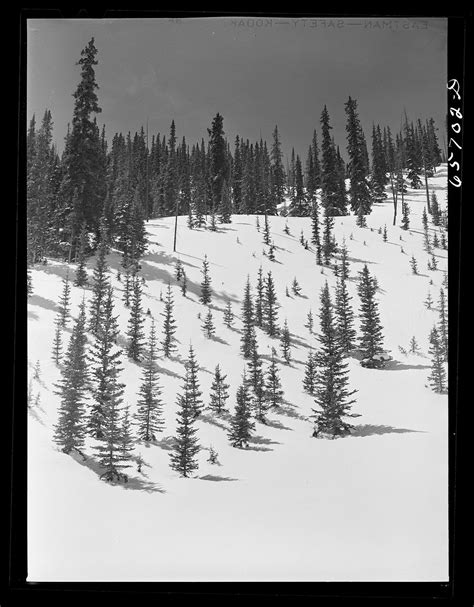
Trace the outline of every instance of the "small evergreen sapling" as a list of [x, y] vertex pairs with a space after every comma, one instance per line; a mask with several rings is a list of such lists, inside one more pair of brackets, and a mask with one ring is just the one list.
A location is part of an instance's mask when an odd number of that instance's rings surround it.
[[255, 425], [251, 418], [251, 401], [249, 393], [248, 383], [244, 371], [242, 382], [238, 389], [236, 397], [237, 402], [234, 414], [231, 420], [230, 431], [228, 437], [232, 446], [242, 449], [248, 447], [252, 434], [255, 429]]
[[209, 448], [209, 456], [207, 460], [209, 463], [214, 465], [219, 464], [218, 458], [218, 454], [216, 450], [214, 449], [212, 445]]
[[430, 310], [432, 309], [433, 301], [431, 294], [429, 291], [426, 299], [424, 303], [427, 309]]
[[360, 274], [358, 292], [361, 301], [360, 314], [361, 321], [360, 332], [360, 345], [364, 358], [369, 361], [369, 366], [373, 366], [374, 356], [383, 352], [383, 341], [382, 328], [379, 315], [378, 304], [375, 298], [376, 291], [373, 279], [366, 264]]
[[227, 376], [221, 373], [220, 365], [216, 365], [213, 381], [211, 385], [210, 400], [209, 408], [217, 414], [219, 415], [227, 411], [225, 405], [229, 395], [228, 390], [230, 385], [225, 382]]
[[414, 354], [418, 354], [419, 352], [419, 347], [415, 337], [413, 336], [410, 341], [410, 353]]
[[128, 348], [128, 356], [133, 360], [137, 362], [140, 361], [143, 348], [143, 342], [144, 336], [143, 329], [144, 321], [141, 300], [142, 293], [140, 281], [136, 277], [133, 286], [133, 292], [131, 304], [131, 311], [128, 326], [128, 331], [127, 335], [129, 339]]
[[296, 276], [293, 280], [292, 285], [292, 290], [295, 296], [299, 296], [301, 293], [301, 288], [296, 278]]
[[265, 292], [263, 306], [263, 325], [267, 333], [271, 338], [277, 335], [279, 331], [278, 324], [278, 304], [275, 286], [272, 273], [268, 272], [265, 284]]
[[170, 466], [174, 471], [178, 472], [181, 477], [188, 478], [198, 467], [197, 455], [200, 450], [200, 446], [196, 435], [197, 431], [194, 426], [195, 418], [193, 408], [188, 398], [186, 390], [183, 394], [179, 394], [177, 398], [178, 409], [177, 418], [177, 424], [175, 442], [170, 458]]
[[175, 277], [177, 281], [180, 281], [184, 272], [183, 265], [180, 259], [178, 258], [175, 265]]
[[246, 359], [250, 358], [252, 351], [253, 328], [254, 322], [254, 312], [253, 303], [251, 295], [250, 279], [247, 276], [247, 282], [245, 288], [242, 309], [242, 319], [243, 327], [241, 339], [241, 352]]
[[214, 325], [212, 312], [210, 307], [208, 307], [208, 310], [203, 323], [202, 325], [202, 329], [205, 335], [208, 339], [212, 339], [215, 333], [215, 327]]
[[169, 358], [176, 349], [176, 338], [174, 334], [176, 330], [176, 322], [173, 315], [174, 307], [174, 302], [170, 284], [168, 284], [165, 303], [165, 311], [160, 314], [164, 317], [163, 330], [163, 339], [161, 343], [165, 357]]
[[53, 353], [52, 358], [56, 365], [59, 365], [62, 353], [62, 339], [61, 324], [61, 320], [59, 316], [54, 320], [55, 326], [55, 331], [53, 343]]
[[184, 298], [185, 296], [186, 298], [187, 290], [187, 276], [185, 272], [183, 270], [181, 285], [181, 292]]
[[316, 372], [317, 370], [315, 356], [313, 350], [311, 349], [308, 354], [307, 360], [305, 364], [305, 370], [303, 382], [303, 387], [306, 392], [314, 396], [316, 385]]
[[75, 322], [61, 369], [61, 378], [56, 385], [56, 393], [60, 398], [60, 402], [57, 423], [55, 427], [54, 440], [66, 454], [74, 450], [80, 453], [85, 441], [86, 429], [85, 417], [86, 413], [86, 395], [88, 387], [88, 369], [85, 349], [87, 340], [85, 332], [86, 328], [85, 305], [84, 300], [80, 307], [79, 314]]
[[438, 306], [439, 312], [439, 317], [438, 332], [441, 351], [444, 360], [447, 362], [448, 358], [448, 313], [446, 300], [444, 290], [445, 289], [441, 288]]
[[276, 352], [275, 348], [272, 348], [271, 361], [268, 367], [266, 376], [265, 387], [265, 393], [266, 399], [270, 407], [277, 408], [283, 403], [283, 392], [280, 378], [276, 358]]
[[233, 327], [232, 326], [234, 321], [234, 314], [232, 310], [232, 306], [230, 301], [229, 300], [226, 302], [226, 306], [224, 312], [224, 323], [229, 329]]
[[414, 256], [412, 255], [410, 262], [410, 264], [412, 271], [413, 274], [416, 275], [418, 274], [418, 269], [417, 262]]
[[209, 263], [207, 259], [207, 255], [205, 255], [203, 262], [203, 266], [202, 271], [203, 279], [201, 283], [201, 291], [200, 302], [205, 305], [209, 305], [211, 301], [212, 297], [211, 284], [211, 280], [209, 274]]
[[280, 344], [283, 358], [284, 358], [286, 363], [290, 365], [291, 359], [291, 341], [290, 332], [288, 326], [287, 320], [285, 319], [283, 327], [281, 333], [281, 340]]
[[429, 353], [431, 357], [431, 372], [428, 379], [432, 390], [437, 393], [442, 393], [446, 391], [447, 387], [446, 372], [444, 366], [444, 356], [443, 352], [442, 341], [435, 326], [433, 328], [430, 335], [430, 344]]
[[313, 332], [314, 322], [313, 315], [311, 309], [310, 309], [307, 315], [307, 321], [305, 325], [304, 325], [309, 331], [311, 335]]
[[156, 434], [163, 431], [164, 422], [162, 415], [163, 404], [161, 398], [161, 391], [158, 381], [158, 370], [156, 362], [157, 358], [157, 344], [155, 324], [154, 320], [152, 319], [149, 341], [148, 345], [144, 358], [141, 384], [139, 390], [138, 407], [136, 416], [136, 420], [138, 428], [137, 432], [139, 439], [148, 442], [156, 440]]
[[315, 421], [313, 436], [318, 437], [321, 432], [330, 434], [334, 437], [347, 435], [353, 427], [344, 418], [355, 416], [350, 413], [351, 406], [355, 401], [351, 397], [357, 391], [348, 389], [348, 370], [342, 349], [337, 338], [328, 283], [326, 282], [321, 294], [320, 323], [320, 333], [318, 337], [320, 348], [315, 357], [317, 369], [314, 388], [315, 402], [318, 408], [313, 410]]
[[68, 272], [63, 280], [63, 289], [62, 294], [59, 300], [59, 311], [60, 323], [62, 328], [66, 327], [67, 324], [70, 317], [70, 294], [71, 290]]
[[387, 227], [388, 226], [384, 225], [383, 234], [383, 241], [386, 242], [387, 242]]
[[192, 409], [194, 417], [197, 418], [201, 413], [203, 409], [203, 403], [201, 398], [202, 394], [200, 387], [198, 376], [198, 366], [192, 345], [190, 344], [188, 360], [185, 364], [186, 371], [184, 392], [185, 392], [187, 400]]

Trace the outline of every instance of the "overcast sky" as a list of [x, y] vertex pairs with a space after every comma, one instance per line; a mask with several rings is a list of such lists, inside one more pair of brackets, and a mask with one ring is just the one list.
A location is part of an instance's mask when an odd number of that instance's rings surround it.
[[323, 106], [327, 105], [337, 142], [345, 154], [345, 122], [344, 105], [349, 95], [357, 100], [363, 126], [370, 143], [372, 121], [398, 130], [404, 107], [412, 119], [434, 117], [440, 129], [440, 142], [442, 146], [446, 111], [447, 19], [298, 19], [282, 18], [262, 19], [237, 17], [172, 21], [167, 19], [135, 20], [28, 20], [27, 119], [34, 113], [39, 120], [47, 107], [51, 110], [55, 126], [54, 137], [60, 151], [73, 110], [73, 93], [79, 81], [80, 68], [75, 65], [82, 49], [94, 36], [99, 62], [96, 71], [99, 101], [103, 112], [97, 117], [100, 124], [105, 124], [108, 139], [117, 131], [133, 133], [148, 121], [150, 133], [168, 134], [171, 120], [175, 120], [179, 139], [185, 134], [188, 144], [205, 138], [213, 116], [219, 111], [223, 116], [226, 135], [233, 143], [236, 133], [252, 140], [262, 137], [270, 141], [273, 128], [278, 125], [286, 153], [293, 147], [305, 158], [314, 127], [320, 133], [319, 119]]

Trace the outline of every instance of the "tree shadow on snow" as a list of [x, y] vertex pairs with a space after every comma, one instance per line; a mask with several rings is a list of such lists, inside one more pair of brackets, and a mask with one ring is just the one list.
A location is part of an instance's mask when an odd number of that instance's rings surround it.
[[392, 433], [422, 433], [425, 431], [402, 428], [397, 428], [390, 426], [384, 425], [362, 424], [363, 425], [358, 425], [351, 431], [350, 436], [357, 437], [363, 437], [375, 435], [382, 435]]
[[[269, 419], [267, 418], [265, 425], [273, 428], [282, 430], [293, 431], [293, 429], [283, 424], [278, 420], [273, 419]], [[280, 409], [275, 408], [273, 409], [277, 414], [279, 410]]]
[[58, 307], [56, 303], [51, 300], [38, 295], [33, 294], [29, 297], [28, 302], [33, 305], [39, 306], [45, 309], [50, 310], [56, 312], [58, 311]]
[[34, 320], [38, 320], [38, 315], [34, 312], [30, 310], [29, 310], [27, 314], [29, 319]]
[[172, 436], [167, 436], [152, 442], [151, 441], [150, 445], [154, 445], [159, 447], [167, 451], [169, 451], [173, 450], [175, 443], [176, 442], [174, 437]]
[[288, 401], [284, 400], [282, 405], [279, 406], [277, 410], [279, 414], [281, 414], [291, 418], [298, 419], [302, 421], [310, 421], [308, 417], [300, 414], [296, 411], [297, 407]]
[[[146, 475], [144, 479], [134, 476], [129, 476], [126, 468], [124, 473], [128, 476], [128, 482], [110, 482], [111, 485], [120, 486], [124, 489], [144, 491], [150, 493], [158, 492], [161, 493], [165, 493], [165, 490], [160, 487], [155, 483], [146, 480]], [[71, 456], [76, 462], [94, 472], [99, 478], [104, 471], [103, 468], [96, 460], [89, 456], [85, 459], [76, 453], [72, 453]]]
[[277, 441], [272, 440], [258, 435], [253, 435], [249, 441], [250, 445], [246, 448], [249, 450], [258, 451], [274, 451], [270, 448], [261, 445], [282, 444]]
[[397, 370], [420, 369], [428, 369], [432, 367], [429, 365], [425, 365], [421, 364], [417, 365], [409, 364], [405, 364], [395, 360], [386, 363], [386, 364], [383, 370]]
[[217, 482], [228, 481], [236, 481], [240, 480], [235, 478], [223, 476], [208, 474], [203, 476], [198, 477], [199, 479], [204, 480]]
[[202, 413], [198, 418], [199, 419], [206, 423], [216, 426], [226, 431], [230, 430], [229, 429], [228, 426], [224, 425], [217, 416], [214, 416], [211, 414]]

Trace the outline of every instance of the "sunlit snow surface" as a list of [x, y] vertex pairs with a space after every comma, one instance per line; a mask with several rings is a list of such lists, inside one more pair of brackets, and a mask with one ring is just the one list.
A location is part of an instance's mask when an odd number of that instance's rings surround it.
[[[28, 303], [28, 352], [30, 378], [37, 359], [40, 363], [40, 381], [32, 380], [33, 400], [39, 392], [40, 402], [30, 410], [28, 433], [28, 581], [159, 581], [176, 580], [245, 581], [446, 581], [448, 577], [448, 398], [426, 388], [429, 371], [428, 335], [439, 314], [422, 304], [430, 290], [436, 307], [447, 261], [444, 249], [435, 250], [439, 270], [427, 271], [428, 254], [424, 252], [421, 216], [426, 199], [424, 190], [409, 190], [410, 231], [392, 226], [393, 206], [390, 197], [367, 217], [368, 228], [357, 228], [354, 215], [335, 219], [335, 236], [340, 245], [344, 236], [349, 252], [351, 278], [348, 285], [357, 314], [359, 306], [355, 278], [365, 262], [380, 284], [379, 301], [386, 346], [395, 360], [384, 370], [364, 369], [354, 357], [349, 359], [351, 385], [358, 390], [354, 436], [332, 440], [312, 438], [311, 411], [314, 400], [301, 389], [308, 349], [319, 344], [304, 325], [311, 307], [318, 333], [319, 292], [326, 279], [334, 294], [336, 279], [332, 271], [315, 266], [315, 253], [299, 243], [301, 229], [310, 241], [310, 218], [269, 217], [277, 261], [263, 257], [262, 231], [257, 232], [255, 216], [236, 216], [216, 233], [186, 228], [186, 217], [179, 218], [177, 254], [172, 253], [174, 218], [156, 219], [147, 224], [150, 246], [141, 266], [145, 282], [143, 305], [155, 317], [160, 335], [164, 305], [159, 296], [170, 280], [174, 296], [179, 342], [176, 360], [158, 360], [167, 427], [157, 444], [135, 448], [145, 461], [141, 475], [132, 467], [129, 484], [113, 486], [101, 481], [91, 448], [87, 462], [59, 452], [52, 439], [59, 398], [53, 391], [60, 372], [51, 359], [55, 314], [68, 264], [53, 261], [32, 271], [34, 292]], [[281, 325], [286, 317], [293, 337], [292, 365], [279, 364], [286, 400], [281, 412], [269, 414], [269, 425], [256, 424], [256, 437], [247, 451], [231, 447], [227, 437], [228, 420], [214, 418], [208, 411], [197, 424], [201, 450], [196, 478], [182, 479], [169, 467], [169, 449], [175, 432], [176, 396], [182, 385], [183, 365], [192, 341], [201, 369], [199, 376], [206, 404], [215, 366], [219, 362], [231, 386], [229, 403], [232, 410], [244, 365], [240, 352], [241, 304], [247, 273], [254, 287], [260, 264], [275, 277]], [[206, 253], [210, 263], [217, 340], [205, 339], [197, 314], [206, 310], [199, 302], [202, 261]], [[122, 380], [126, 385], [126, 400], [134, 412], [141, 368], [124, 357]], [[112, 252], [109, 259], [122, 336], [130, 316], [122, 301], [122, 285], [116, 277], [121, 255]], [[447, 179], [444, 165], [429, 182], [445, 209]], [[174, 262], [180, 257], [188, 278], [188, 297], [184, 298], [175, 279]], [[280, 344], [257, 329], [259, 350], [266, 357]], [[234, 331], [223, 326], [223, 309], [229, 299], [237, 316]], [[408, 349], [411, 336], [415, 336], [422, 355], [401, 355], [399, 346]], [[303, 296], [287, 298], [284, 292], [296, 276]], [[75, 317], [84, 290], [72, 287], [72, 313]], [[209, 445], [218, 451], [220, 466], [207, 463]], [[415, 255], [420, 275], [412, 275], [409, 260]], [[388, 235], [386, 244], [378, 232], [386, 223]], [[287, 221], [292, 235], [282, 231]], [[91, 274], [94, 258], [87, 263]]]

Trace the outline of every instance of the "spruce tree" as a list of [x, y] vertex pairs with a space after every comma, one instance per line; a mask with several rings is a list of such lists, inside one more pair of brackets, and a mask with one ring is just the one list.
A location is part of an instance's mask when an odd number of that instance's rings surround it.
[[203, 323], [202, 328], [204, 333], [208, 339], [210, 339], [214, 336], [215, 332], [215, 327], [213, 321], [213, 317], [212, 312], [210, 307], [208, 307], [208, 310]]
[[336, 335], [341, 347], [343, 353], [347, 355], [355, 346], [356, 332], [354, 328], [354, 313], [350, 302], [352, 298], [349, 294], [347, 288], [346, 282], [342, 277], [337, 281], [335, 308], [334, 307], [336, 326]]
[[63, 284], [63, 289], [62, 294], [59, 300], [59, 312], [60, 324], [63, 329], [67, 324], [70, 317], [70, 295], [71, 289], [68, 272], [62, 282]]
[[366, 264], [363, 269], [359, 274], [358, 293], [361, 301], [360, 314], [361, 322], [360, 333], [360, 346], [364, 359], [368, 359], [372, 365], [374, 356], [383, 352], [383, 337], [378, 308], [378, 304], [375, 298], [376, 290], [373, 278], [370, 273]]
[[264, 244], [268, 246], [271, 245], [270, 228], [270, 224], [268, 218], [268, 216], [265, 212], [264, 221], [264, 233], [263, 231], [264, 236], [263, 240]]
[[101, 320], [101, 314], [108, 289], [108, 267], [106, 259], [107, 252], [106, 229], [105, 220], [102, 220], [101, 225], [100, 239], [97, 254], [96, 264], [93, 271], [92, 284], [92, 293], [89, 320], [89, 329], [92, 333], [97, 334]]
[[310, 309], [307, 315], [307, 323], [304, 325], [309, 331], [311, 335], [313, 332], [314, 321], [313, 316], [311, 309]]
[[74, 284], [75, 286], [82, 287], [86, 286], [88, 283], [88, 275], [86, 269], [86, 237], [85, 224], [83, 224], [79, 238], [79, 250], [77, 258], [77, 265]]
[[195, 416], [192, 406], [185, 389], [184, 394], [177, 395], [177, 403], [178, 407], [176, 435], [172, 453], [170, 455], [170, 467], [185, 478], [189, 477], [198, 467], [197, 455], [200, 449], [200, 445], [196, 436], [197, 431], [194, 426]]
[[311, 240], [312, 244], [316, 246], [316, 263], [321, 266], [322, 260], [322, 250], [320, 236], [319, 216], [318, 203], [315, 197], [313, 202], [311, 212], [312, 234]]
[[226, 306], [224, 312], [224, 323], [229, 329], [233, 327], [232, 326], [234, 321], [234, 314], [232, 310], [232, 306], [230, 301], [229, 300], [226, 302]]
[[295, 296], [299, 296], [301, 292], [301, 288], [296, 278], [296, 276], [293, 280], [292, 285], [292, 290]]
[[242, 382], [238, 389], [236, 397], [237, 403], [235, 408], [235, 412], [231, 420], [231, 425], [228, 437], [232, 446], [239, 448], [243, 448], [248, 447], [250, 439], [252, 438], [252, 433], [255, 429], [255, 425], [251, 418], [251, 403], [247, 379], [244, 371]]
[[143, 328], [144, 322], [142, 305], [141, 303], [142, 291], [140, 282], [136, 276], [133, 285], [133, 290], [131, 310], [128, 326], [128, 331], [127, 335], [129, 339], [128, 350], [128, 356], [137, 362], [140, 361], [143, 349], [143, 341], [144, 337]]
[[61, 369], [61, 378], [56, 385], [57, 393], [60, 397], [60, 402], [57, 423], [55, 427], [54, 440], [66, 454], [74, 450], [80, 453], [85, 441], [86, 429], [85, 417], [86, 413], [86, 398], [88, 386], [88, 368], [85, 348], [87, 340], [85, 332], [86, 325], [85, 306], [84, 300], [80, 306], [78, 317], [75, 322]]
[[178, 258], [175, 264], [175, 277], [177, 281], [180, 281], [184, 273], [183, 265], [180, 259]]
[[333, 309], [327, 282], [321, 293], [320, 324], [320, 333], [318, 337], [320, 344], [320, 348], [315, 356], [317, 371], [315, 379], [315, 402], [319, 409], [313, 409], [315, 420], [313, 436], [317, 437], [320, 432], [343, 436], [349, 433], [353, 426], [344, 420], [350, 413], [351, 406], [355, 401], [350, 397], [356, 392], [348, 390], [348, 372], [347, 363], [337, 338], [333, 315]]
[[285, 319], [283, 328], [281, 332], [281, 343], [280, 341], [282, 355], [288, 365], [291, 361], [291, 341], [290, 332], [288, 326], [287, 319]]
[[273, 277], [271, 272], [268, 272], [265, 284], [265, 295], [263, 305], [263, 324], [266, 331], [271, 338], [277, 335], [279, 331], [278, 324], [278, 305]]
[[101, 145], [99, 128], [93, 115], [101, 112], [96, 91], [98, 87], [96, 82], [94, 66], [97, 65], [97, 51], [93, 37], [81, 52], [81, 57], [77, 64], [81, 66], [81, 80], [73, 95], [75, 99], [71, 133], [69, 134], [62, 161], [62, 170], [61, 197], [64, 214], [68, 215], [69, 225], [63, 237], [69, 240], [71, 249], [75, 250], [80, 231], [80, 227], [85, 220], [87, 230], [96, 231], [106, 192], [106, 178], [104, 160], [104, 151]]
[[267, 369], [265, 385], [265, 389], [266, 399], [270, 407], [277, 408], [283, 403], [283, 392], [276, 357], [276, 350], [272, 346], [271, 357], [271, 361]]
[[433, 225], [438, 226], [440, 225], [441, 215], [436, 193], [433, 191], [431, 195], [431, 213]]
[[198, 366], [192, 345], [190, 345], [188, 358], [185, 364], [186, 372], [185, 392], [188, 402], [192, 409], [194, 416], [197, 417], [201, 414], [203, 407], [203, 403], [201, 398], [202, 394], [200, 387], [198, 376]]
[[174, 302], [170, 284], [168, 284], [167, 291], [165, 298], [165, 311], [160, 314], [164, 317], [163, 330], [163, 339], [161, 343], [163, 351], [165, 357], [169, 358], [176, 349], [176, 338], [174, 335], [176, 331], [176, 322], [173, 315], [174, 307]]
[[334, 225], [334, 218], [326, 213], [325, 212], [324, 221], [324, 227], [322, 247], [322, 252], [324, 257], [324, 261], [327, 266], [329, 264], [334, 250], [334, 247], [332, 237], [332, 232]]
[[113, 316], [114, 307], [113, 302], [113, 290], [109, 285], [103, 305], [103, 309], [100, 319], [100, 323], [91, 348], [90, 357], [93, 384], [92, 389], [93, 402], [90, 411], [88, 425], [93, 437], [105, 441], [99, 449], [99, 453], [103, 461], [107, 463], [107, 468], [114, 477], [116, 459], [112, 452], [108, 460], [107, 451], [109, 447], [114, 453], [119, 434], [118, 425], [124, 385], [118, 380], [121, 369], [121, 351], [116, 345], [118, 333], [117, 318]]
[[412, 255], [410, 262], [411, 270], [412, 268], [412, 273], [416, 275], [418, 274], [418, 271], [417, 262], [414, 256]]
[[370, 189], [367, 177], [367, 164], [365, 158], [366, 147], [365, 146], [365, 139], [358, 115], [357, 106], [357, 102], [350, 97], [345, 105], [347, 120], [346, 128], [347, 134], [349, 162], [348, 169], [350, 181], [350, 187], [349, 191], [351, 208], [354, 213], [367, 214], [371, 212], [371, 200]]
[[345, 240], [344, 238], [342, 245], [340, 249], [341, 256], [340, 261], [340, 277], [342, 280], [346, 280], [349, 278], [350, 274], [349, 270], [348, 251]]
[[242, 307], [242, 319], [243, 327], [241, 341], [241, 352], [246, 359], [250, 358], [252, 351], [252, 347], [254, 319], [254, 311], [249, 277], [247, 277], [247, 282], [245, 287], [244, 296]]
[[57, 316], [54, 322], [55, 326], [55, 332], [53, 342], [53, 353], [52, 358], [56, 365], [58, 365], [61, 359], [62, 351], [62, 343], [61, 320], [60, 316]]
[[255, 328], [253, 329], [252, 350], [248, 364], [249, 384], [252, 388], [252, 395], [253, 407], [255, 411], [255, 416], [261, 423], [266, 423], [265, 413], [266, 413], [265, 393], [264, 384], [264, 376], [262, 370], [262, 363], [258, 352], [256, 336], [255, 335]]
[[212, 295], [211, 284], [211, 280], [209, 274], [209, 263], [207, 259], [207, 255], [205, 255], [203, 262], [202, 275], [203, 273], [203, 279], [201, 283], [201, 291], [200, 302], [205, 305], [209, 305], [211, 301]]
[[219, 415], [228, 410], [224, 407], [229, 396], [228, 390], [230, 385], [225, 382], [227, 375], [222, 374], [219, 363], [215, 369], [213, 381], [211, 385], [210, 400], [209, 408], [217, 414]]
[[224, 180], [222, 187], [220, 204], [219, 205], [219, 221], [222, 223], [231, 223], [232, 210], [232, 206], [230, 190], [226, 180]]
[[316, 394], [315, 393], [316, 383], [316, 373], [317, 369], [316, 364], [315, 355], [312, 349], [311, 349], [308, 354], [307, 360], [305, 364], [305, 372], [303, 382], [303, 387], [306, 392], [312, 395]]
[[442, 287], [440, 290], [439, 302], [438, 306], [439, 312], [439, 319], [438, 330], [441, 352], [444, 360], [448, 362], [448, 337], [449, 333], [448, 328], [448, 317], [447, 304], [445, 296], [444, 290]]
[[181, 285], [181, 291], [183, 296], [186, 297], [187, 291], [187, 277], [185, 272], [183, 270]]
[[146, 442], [155, 441], [157, 433], [162, 432], [164, 424], [162, 412], [163, 404], [161, 398], [161, 391], [158, 381], [158, 368], [156, 363], [157, 357], [157, 342], [155, 324], [154, 319], [152, 319], [148, 345], [144, 356], [141, 385], [140, 384], [137, 412], [136, 417], [137, 427], [137, 432], [139, 439]]
[[256, 289], [255, 306], [255, 322], [256, 326], [262, 328], [264, 320], [263, 319], [264, 297], [264, 288], [263, 271], [261, 265], [258, 272]]
[[430, 310], [432, 309], [433, 301], [431, 294], [429, 291], [426, 299], [424, 303], [427, 309]]
[[402, 217], [401, 226], [403, 230], [408, 230], [410, 226], [410, 222], [409, 218], [410, 210], [407, 202], [406, 201], [402, 203]]
[[444, 366], [444, 358], [442, 342], [435, 326], [433, 328], [430, 335], [430, 345], [429, 352], [432, 361], [431, 366], [431, 372], [428, 379], [431, 387], [434, 392], [439, 393], [445, 392], [447, 388], [446, 373]]

